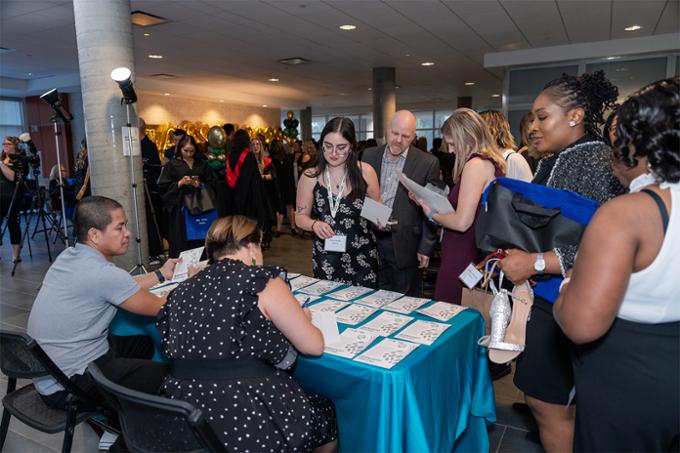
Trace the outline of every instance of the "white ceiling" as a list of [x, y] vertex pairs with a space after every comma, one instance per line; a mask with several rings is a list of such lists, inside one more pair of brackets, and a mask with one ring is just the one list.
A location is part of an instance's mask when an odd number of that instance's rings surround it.
[[[372, 67], [396, 67], [398, 103], [455, 103], [456, 96], [473, 96], [475, 105], [500, 106], [500, 101], [490, 96], [502, 90], [502, 70], [483, 68], [484, 53], [669, 33], [680, 31], [680, 0], [671, 0], [321, 0], [238, 1], [224, 0], [187, 0], [181, 1], [131, 0], [132, 10], [140, 10], [169, 19], [169, 23], [144, 29], [134, 26], [136, 83], [137, 90], [282, 107], [338, 107], [371, 104]], [[0, 0], [0, 46], [16, 50], [0, 55], [0, 77], [29, 80], [78, 73], [73, 7], [70, 0]], [[276, 60], [296, 56], [304, 57], [312, 63], [300, 66], [283, 66]], [[178, 78], [167, 82], [149, 77], [157, 72], [175, 74]], [[339, 24], [356, 24], [356, 31], [339, 31]], [[623, 28], [632, 24], [642, 25], [642, 30], [627, 33]], [[163, 60], [148, 59], [147, 54], [162, 54]], [[421, 67], [423, 61], [435, 61], [434, 67]], [[475, 81], [475, 87], [465, 87], [464, 81]], [[266, 81], [270, 77], [280, 78], [278, 84]]]

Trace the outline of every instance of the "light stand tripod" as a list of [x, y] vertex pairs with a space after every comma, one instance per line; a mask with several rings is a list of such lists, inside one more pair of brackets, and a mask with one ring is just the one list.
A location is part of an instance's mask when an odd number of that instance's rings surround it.
[[[63, 186], [62, 169], [60, 157], [60, 150], [59, 137], [60, 133], [57, 125], [58, 117], [56, 113], [51, 119], [53, 123], [53, 127], [56, 149], [58, 171], [58, 175], [60, 196], [60, 200], [62, 215], [63, 234], [66, 248], [69, 248], [69, 243], [66, 212]], [[41, 211], [43, 210], [41, 205]]]
[[139, 214], [137, 200], [137, 187], [134, 168], [134, 159], [131, 118], [130, 111], [130, 105], [134, 102], [124, 97], [120, 101], [126, 105], [127, 133], [127, 138], [129, 150], [130, 170], [131, 183], [133, 200], [133, 209], [135, 225], [135, 240], [137, 248], [137, 264], [128, 272], [134, 276], [135, 272], [142, 271], [139, 273], [147, 273], [147, 270], [143, 263], [143, 258], [141, 244], [139, 222]]

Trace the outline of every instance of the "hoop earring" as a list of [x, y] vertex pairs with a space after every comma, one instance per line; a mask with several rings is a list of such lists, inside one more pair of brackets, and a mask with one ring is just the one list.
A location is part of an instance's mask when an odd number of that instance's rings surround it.
[[576, 122], [575, 120], [571, 120], [570, 122], [569, 120], [569, 126], [573, 128], [574, 127], [575, 127], [577, 123]]

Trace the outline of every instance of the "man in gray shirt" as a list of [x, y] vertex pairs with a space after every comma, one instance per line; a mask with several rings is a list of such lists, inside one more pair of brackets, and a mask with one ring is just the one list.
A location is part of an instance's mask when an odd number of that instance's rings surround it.
[[[112, 258], [123, 254], [127, 251], [130, 239], [126, 215], [120, 203], [105, 197], [93, 196], [84, 199], [77, 205], [74, 218], [78, 243], [62, 252], [46, 274], [29, 316], [27, 333], [37, 341], [47, 354], [64, 373], [92, 395], [99, 398], [84, 370], [90, 362], [96, 362], [108, 378], [127, 387], [151, 393], [157, 391], [168, 370], [166, 365], [148, 360], [153, 356], [153, 342], [146, 336], [114, 337], [108, 335], [108, 326], [119, 308], [142, 315], [156, 316], [166, 299], [151, 294], [147, 289], [171, 277], [177, 260], [168, 260], [160, 270], [134, 278], [111, 262]], [[34, 379], [35, 387], [49, 406], [64, 407], [66, 392], [51, 376]]]

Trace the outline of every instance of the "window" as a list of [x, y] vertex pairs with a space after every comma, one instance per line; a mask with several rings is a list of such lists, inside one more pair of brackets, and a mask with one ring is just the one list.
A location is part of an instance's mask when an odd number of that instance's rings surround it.
[[598, 70], [604, 70], [607, 77], [619, 90], [619, 101], [622, 101], [634, 92], [649, 84], [666, 78], [667, 57], [653, 58], [639, 60], [617, 61], [586, 64], [586, 73], [592, 73]]
[[0, 99], [0, 136], [4, 138], [6, 136], [17, 136], [25, 131], [23, 116], [23, 103], [21, 100], [9, 99]]
[[320, 135], [326, 123], [335, 117], [340, 116], [348, 117], [354, 123], [356, 136], [357, 141], [365, 140], [369, 138], [373, 138], [373, 124], [372, 113], [361, 113], [359, 114], [329, 114], [312, 116], [312, 136], [317, 142], [320, 138]]

